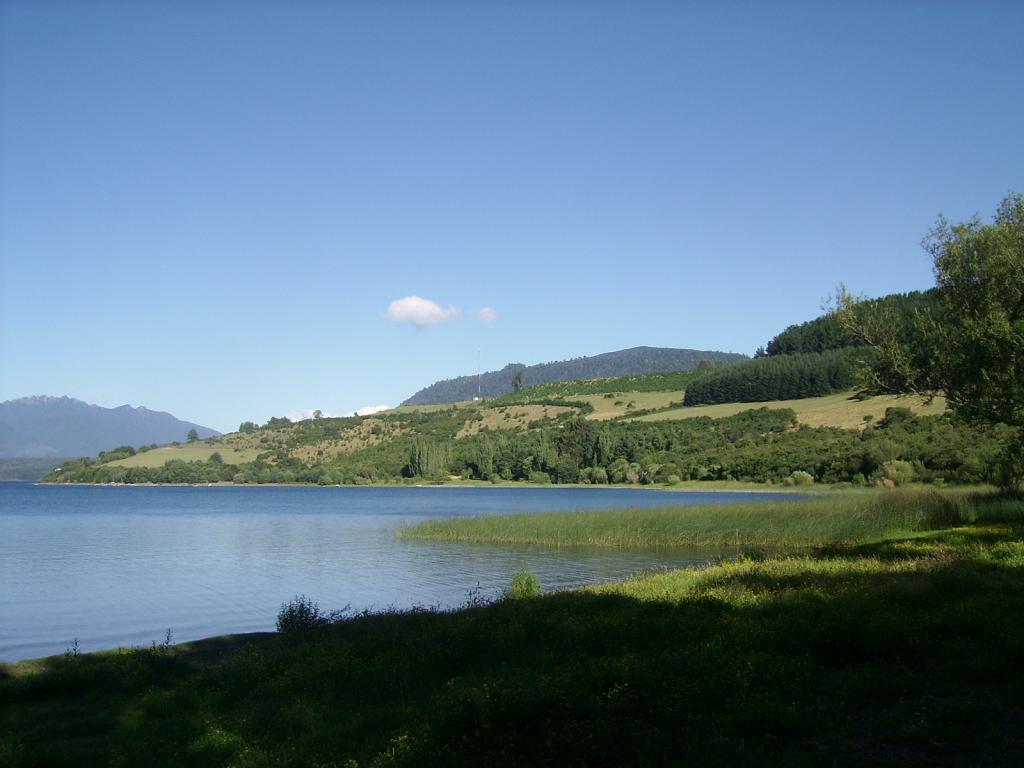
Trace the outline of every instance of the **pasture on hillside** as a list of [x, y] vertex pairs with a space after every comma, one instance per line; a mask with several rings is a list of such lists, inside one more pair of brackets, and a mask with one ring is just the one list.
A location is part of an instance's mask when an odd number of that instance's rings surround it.
[[826, 426], [850, 429], [861, 428], [884, 417], [886, 409], [892, 407], [902, 407], [910, 409], [915, 415], [936, 415], [947, 411], [945, 398], [937, 397], [930, 401], [916, 395], [879, 395], [859, 400], [851, 390], [826, 396], [793, 400], [750, 403], [728, 403], [712, 405], [682, 407], [637, 417], [638, 421], [676, 420], [705, 416], [716, 419], [763, 407], [792, 409], [796, 413], [798, 422], [813, 427]]
[[190, 444], [165, 446], [138, 453], [132, 456], [112, 462], [110, 466], [135, 467], [161, 467], [170, 460], [192, 461], [208, 461], [214, 453], [218, 453], [226, 464], [238, 464], [254, 461], [260, 452], [256, 449], [241, 449], [223, 445], [198, 442]]

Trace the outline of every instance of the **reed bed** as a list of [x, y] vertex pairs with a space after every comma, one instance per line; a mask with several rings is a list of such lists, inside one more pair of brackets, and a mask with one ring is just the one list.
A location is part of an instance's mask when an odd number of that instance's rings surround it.
[[871, 541], [903, 532], [935, 530], [977, 520], [1024, 520], [1024, 503], [1019, 499], [990, 499], [952, 492], [895, 492], [891, 491], [835, 497], [714, 505], [512, 515], [427, 521], [398, 531], [402, 539], [514, 545], [526, 544], [565, 547], [579, 546], [625, 548], [821, 546], [834, 543]]
[[1020, 765], [1024, 616], [1024, 503], [1019, 499], [948, 494], [888, 493], [768, 504], [493, 518], [429, 526], [447, 537], [518, 541], [665, 545], [743, 541], [808, 544], [879, 536], [879, 540], [725, 561], [707, 568], [641, 574], [623, 582], [539, 595], [528, 574], [518, 574], [522, 590], [492, 604], [474, 601], [461, 611], [388, 611], [321, 622], [315, 604], [304, 631], [216, 638], [192, 644], [56, 657], [0, 668], [0, 766], [197, 766], [564, 766], [735, 765], [812, 766], [842, 764], [847, 766]]

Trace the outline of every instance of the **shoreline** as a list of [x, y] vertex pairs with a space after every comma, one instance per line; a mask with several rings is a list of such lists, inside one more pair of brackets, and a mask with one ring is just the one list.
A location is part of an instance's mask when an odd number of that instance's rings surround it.
[[56, 487], [64, 486], [110, 488], [267, 488], [320, 488], [327, 489], [350, 488], [455, 488], [478, 489], [486, 488], [501, 489], [575, 489], [653, 491], [677, 493], [715, 493], [719, 492], [738, 493], [775, 493], [802, 494], [833, 490], [850, 491], [873, 490], [869, 488], [845, 488], [834, 489], [833, 485], [819, 484], [808, 486], [773, 486], [751, 483], [737, 483], [736, 487], [727, 484], [734, 481], [687, 481], [701, 485], [682, 484], [677, 486], [630, 484], [546, 484], [510, 481], [498, 483], [486, 481], [450, 481], [407, 483], [381, 483], [324, 485], [312, 483], [235, 483], [231, 481], [221, 481], [213, 483], [98, 483], [76, 482], [44, 482], [40, 480], [14, 480], [6, 482], [30, 483], [37, 486]]
[[[308, 765], [380, 763], [401, 737], [401, 764], [479, 765], [483, 762], [552, 765], [551, 755], [579, 764], [656, 765], [667, 754], [685, 754], [696, 765], [744, 764], [754, 753], [777, 765], [830, 764], [839, 753], [852, 765], [1011, 765], [1020, 752], [1018, 663], [1024, 615], [1024, 498], [972, 498], [928, 532], [907, 523], [946, 510], [945, 502], [923, 494], [900, 505], [880, 503], [872, 525], [844, 532], [828, 546], [654, 572], [598, 585], [463, 604], [458, 610], [357, 613], [336, 623], [315, 605], [307, 621], [292, 609], [287, 633], [249, 632], [109, 650], [59, 654], [0, 665], [0, 762], [13, 765], [174, 765], [187, 753], [196, 765], [249, 764], [256, 749], [268, 764]], [[771, 534], [800, 531], [791, 515], [776, 518]], [[655, 538], [671, 533], [649, 524]]]

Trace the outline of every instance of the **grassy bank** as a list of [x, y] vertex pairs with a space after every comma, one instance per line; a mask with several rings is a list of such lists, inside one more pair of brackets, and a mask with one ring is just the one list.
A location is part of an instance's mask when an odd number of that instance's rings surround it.
[[61, 658], [0, 669], [0, 765], [250, 766], [517, 765], [1018, 765], [1024, 742], [1024, 522], [1024, 503], [961, 496], [948, 501], [958, 515], [983, 521], [871, 543], [834, 544], [790, 557], [739, 560], [698, 571], [675, 571], [637, 577], [621, 583], [442, 613], [414, 612], [357, 617], [302, 636], [221, 638], [185, 646]]
[[432, 520], [402, 529], [398, 535], [403, 539], [521, 545], [624, 547], [698, 547], [745, 546], [749, 547], [818, 546], [836, 542], [865, 541], [902, 533], [932, 530], [988, 517], [1012, 514], [1005, 503], [992, 498], [973, 498], [965, 494], [922, 492], [868, 492], [795, 501], [788, 500], [722, 505], [626, 509], [590, 512], [573, 512]]

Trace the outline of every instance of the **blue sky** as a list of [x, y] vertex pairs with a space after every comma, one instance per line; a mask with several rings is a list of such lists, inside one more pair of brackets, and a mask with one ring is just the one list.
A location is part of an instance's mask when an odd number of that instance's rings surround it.
[[[145, 405], [224, 430], [246, 421], [317, 407], [333, 414], [398, 401], [440, 378], [483, 369], [588, 355], [641, 344], [751, 352], [788, 324], [812, 318], [839, 281], [870, 296], [929, 287], [933, 276], [919, 241], [938, 215], [989, 217], [1008, 190], [1024, 191], [1024, 4], [1018, 3], [213, 3], [7, 3], [0, 4], [0, 400], [34, 394], [66, 394], [106, 406]], [[391, 303], [412, 295], [436, 302], [433, 325], [416, 328], [408, 301], [389, 319]]]

